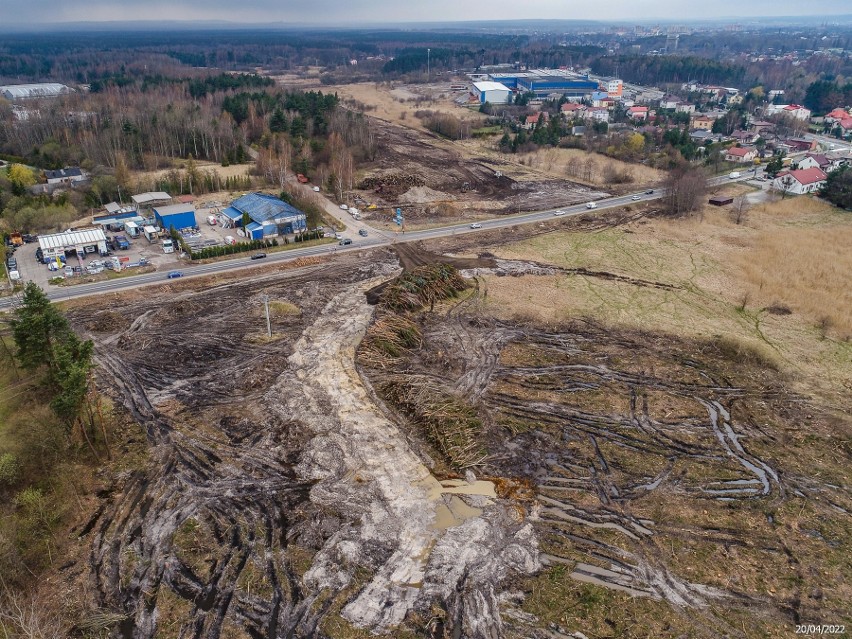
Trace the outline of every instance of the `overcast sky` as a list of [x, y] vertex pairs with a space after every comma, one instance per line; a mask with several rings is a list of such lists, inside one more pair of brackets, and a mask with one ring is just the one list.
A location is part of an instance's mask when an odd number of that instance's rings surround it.
[[37, 23], [79, 21], [168, 20], [225, 20], [237, 22], [292, 22], [337, 25], [384, 22], [531, 19], [587, 19], [625, 22], [658, 18], [684, 20], [744, 16], [838, 15], [852, 13], [852, 0], [821, 0], [814, 2], [798, 0], [710, 0], [703, 2], [687, 0], [433, 0], [408, 2], [401, 0], [172, 0], [168, 2], [137, 0], [0, 0], [1, 20], [17, 23]]

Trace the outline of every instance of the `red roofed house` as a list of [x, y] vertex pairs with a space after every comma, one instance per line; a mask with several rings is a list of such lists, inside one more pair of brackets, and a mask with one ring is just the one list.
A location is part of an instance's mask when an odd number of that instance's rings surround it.
[[789, 115], [797, 119], [804, 120], [808, 120], [811, 115], [811, 111], [803, 106], [795, 104], [791, 104], [784, 107], [783, 112], [787, 115]]
[[852, 117], [843, 120], [838, 123], [841, 128], [843, 129], [844, 133], [848, 133], [852, 132]]
[[850, 112], [844, 109], [840, 108], [835, 108], [830, 112], [825, 115], [825, 120], [830, 123], [840, 122], [840, 121], [851, 118]]
[[587, 106], [581, 104], [568, 102], [561, 105], [560, 110], [561, 112], [567, 119], [582, 118]]
[[823, 155], [811, 153], [807, 153], [804, 159], [798, 162], [799, 169], [818, 168], [827, 173], [832, 167], [832, 162]]
[[818, 168], [808, 168], [781, 172], [777, 175], [772, 184], [773, 188], [785, 192], [795, 194], [803, 194], [816, 192], [824, 186], [827, 176], [825, 172]]
[[641, 120], [643, 121], [647, 119], [649, 112], [648, 106], [632, 106], [627, 111], [627, 116], [634, 120]]
[[726, 151], [725, 160], [730, 162], [747, 163], [753, 162], [758, 154], [754, 148], [731, 147]]
[[547, 112], [538, 112], [530, 115], [527, 115], [524, 123], [522, 128], [529, 130], [534, 128], [538, 123], [541, 118], [542, 124], [544, 124], [547, 119]]

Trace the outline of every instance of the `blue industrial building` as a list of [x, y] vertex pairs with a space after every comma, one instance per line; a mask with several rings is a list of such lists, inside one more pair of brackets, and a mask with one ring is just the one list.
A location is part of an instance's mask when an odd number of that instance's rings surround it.
[[279, 234], [283, 235], [304, 232], [307, 228], [307, 220], [305, 214], [289, 204], [276, 197], [261, 193], [251, 193], [237, 199], [227, 208], [222, 211], [221, 215], [231, 222], [236, 228], [243, 225], [243, 215], [247, 214], [251, 221], [246, 226], [246, 235], [251, 239], [261, 239]]
[[178, 231], [184, 229], [197, 227], [195, 212], [195, 207], [191, 204], [177, 204], [175, 205], [154, 207], [153, 212], [158, 225], [163, 229], [167, 231], [173, 228]]
[[539, 97], [546, 97], [552, 94], [557, 94], [569, 97], [582, 97], [598, 90], [599, 86], [598, 82], [591, 80], [587, 77], [566, 74], [559, 71], [540, 70], [542, 71], [511, 73], [497, 73], [488, 75], [491, 80], [502, 84], [518, 92], [533, 92]]

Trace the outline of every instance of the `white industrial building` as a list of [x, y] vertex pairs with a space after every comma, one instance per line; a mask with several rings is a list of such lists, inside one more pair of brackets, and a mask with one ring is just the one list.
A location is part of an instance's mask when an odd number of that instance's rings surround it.
[[481, 104], [487, 103], [494, 104], [506, 104], [509, 100], [512, 90], [501, 83], [492, 81], [473, 82], [473, 92]]
[[38, 241], [45, 261], [72, 253], [82, 256], [88, 254], [107, 254], [106, 238], [102, 229], [81, 229], [61, 233], [39, 236]]
[[50, 98], [69, 93], [71, 89], [63, 84], [55, 83], [38, 83], [34, 84], [6, 85], [0, 87], [0, 96], [8, 100], [28, 99], [39, 98]]

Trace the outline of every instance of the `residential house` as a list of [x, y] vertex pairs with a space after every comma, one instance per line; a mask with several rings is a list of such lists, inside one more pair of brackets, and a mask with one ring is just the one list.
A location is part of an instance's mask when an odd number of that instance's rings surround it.
[[825, 172], [818, 168], [807, 168], [780, 172], [773, 181], [772, 185], [774, 189], [784, 192], [799, 195], [809, 193], [817, 192], [824, 186], [827, 176]]
[[86, 180], [86, 176], [79, 167], [75, 167], [56, 170], [45, 170], [44, 174], [48, 185], [69, 185]]
[[594, 92], [591, 96], [592, 107], [604, 107], [609, 109], [613, 107], [615, 103], [615, 99], [609, 96], [609, 94], [605, 92]]
[[712, 130], [712, 127], [715, 120], [706, 115], [696, 115], [691, 120], [691, 128], [694, 130], [703, 130], [708, 131]]
[[750, 145], [755, 143], [759, 137], [759, 136], [756, 132], [739, 130], [732, 131], [731, 137], [739, 143], [745, 145]]
[[660, 108], [668, 110], [675, 109], [680, 102], [680, 100], [673, 96], [664, 96], [660, 101]]
[[646, 106], [632, 106], [627, 109], [627, 116], [635, 121], [644, 121], [648, 118], [649, 114], [649, 108]]
[[764, 111], [767, 116], [780, 114], [801, 120], [808, 120], [811, 116], [811, 111], [803, 106], [795, 104], [779, 105], [769, 104]]
[[603, 122], [608, 122], [610, 117], [609, 110], [605, 107], [591, 107], [586, 110], [587, 117], [593, 120]]
[[827, 173], [833, 168], [831, 159], [830, 161], [825, 155], [811, 153], [807, 153], [804, 158], [797, 163], [799, 169], [818, 168]]
[[725, 160], [729, 162], [746, 163], [751, 163], [756, 159], [757, 153], [755, 149], [743, 147], [731, 147], [726, 151]]
[[805, 152], [812, 151], [816, 148], [817, 142], [816, 140], [797, 139], [788, 139], [783, 142], [790, 147], [795, 152]]
[[564, 118], [568, 120], [579, 119], [583, 119], [585, 115], [586, 106], [582, 104], [568, 102], [561, 105], [560, 110]]
[[522, 126], [525, 130], [530, 130], [534, 128], [538, 125], [539, 121], [544, 125], [547, 119], [547, 112], [538, 112], [533, 114], [527, 115], [524, 122]]
[[846, 119], [852, 118], [852, 116], [849, 111], [841, 108], [835, 108], [824, 116], [824, 122], [831, 124], [838, 123]]
[[695, 112], [695, 106], [696, 105], [682, 102], [678, 102], [675, 108], [676, 113], [687, 113], [691, 114]]

